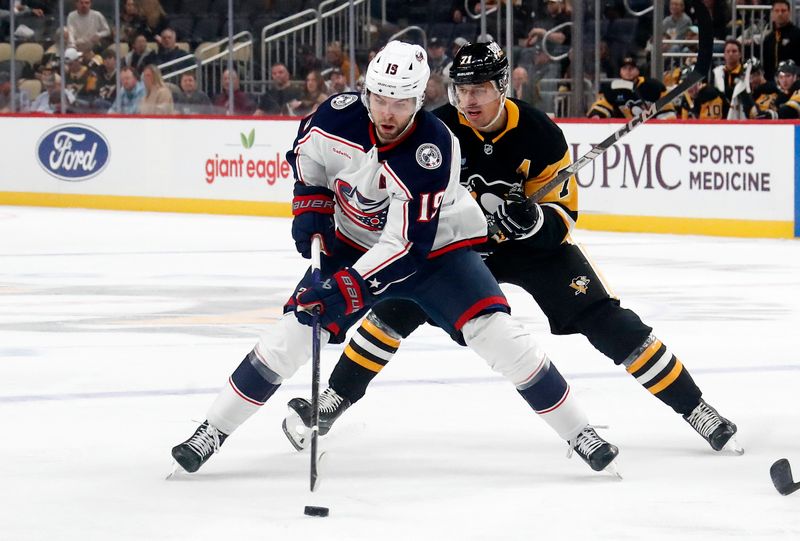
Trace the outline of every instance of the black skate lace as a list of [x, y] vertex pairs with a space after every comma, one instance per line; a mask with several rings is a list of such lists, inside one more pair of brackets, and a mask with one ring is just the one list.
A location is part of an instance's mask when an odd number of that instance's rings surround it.
[[327, 413], [331, 413], [335, 412], [344, 399], [331, 388], [327, 388], [320, 396], [319, 405], [320, 412]]
[[569, 448], [567, 452], [567, 457], [570, 458], [575, 450], [582, 456], [587, 458], [604, 444], [607, 443], [593, 430], [596, 428], [607, 428], [607, 426], [601, 426], [587, 425], [573, 440], [569, 441]]
[[218, 452], [220, 447], [220, 432], [213, 426], [209, 424], [206, 428], [195, 433], [186, 443], [191, 448], [202, 456], [206, 456], [212, 453]]
[[701, 402], [688, 416], [687, 420], [703, 437], [707, 438], [721, 425], [722, 421], [716, 412], [709, 406], [705, 402]]

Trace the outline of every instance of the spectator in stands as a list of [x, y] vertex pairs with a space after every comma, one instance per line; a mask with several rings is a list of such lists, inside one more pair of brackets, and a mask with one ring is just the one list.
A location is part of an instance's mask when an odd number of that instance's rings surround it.
[[188, 71], [181, 74], [180, 79], [180, 93], [178, 93], [175, 105], [176, 112], [187, 115], [196, 114], [211, 114], [213, 111], [211, 101], [207, 94], [197, 88], [196, 74], [192, 71]]
[[745, 79], [745, 69], [741, 62], [742, 54], [742, 46], [736, 39], [728, 39], [725, 43], [723, 53], [724, 63], [712, 69], [712, 86], [723, 93], [725, 98], [725, 109], [723, 113], [723, 118], [734, 119], [746, 118], [743, 107], [743, 103], [748, 103], [747, 109], [749, 111], [751, 98], [747, 89], [750, 81]]
[[[291, 76], [286, 66], [282, 63], [274, 63], [271, 69], [272, 86], [259, 98], [256, 114], [268, 114], [263, 112], [274, 108], [274, 104], [277, 104], [279, 113], [283, 115], [289, 114], [289, 109], [288, 104], [299, 99], [302, 92], [291, 84]], [[269, 106], [265, 100], [262, 104], [262, 98], [269, 101]]]
[[[340, 69], [342, 73], [349, 77], [350, 69], [350, 63], [349, 59], [344, 53], [341, 42], [337, 41], [333, 41], [326, 47], [326, 65], [322, 75], [326, 75], [331, 70], [336, 68]], [[357, 78], [361, 75], [358, 66], [355, 66], [355, 77]]]
[[353, 91], [351, 87], [348, 86], [347, 77], [341, 69], [335, 68], [329, 72], [329, 79], [327, 84], [328, 92], [331, 95], [340, 93]]
[[37, 75], [42, 84], [42, 92], [35, 98], [30, 107], [30, 112], [51, 114], [56, 111], [51, 102], [51, 94], [58, 93], [60, 102], [60, 77], [53, 72], [52, 68], [48, 67], [39, 71]]
[[[544, 17], [535, 19], [533, 26], [528, 33], [528, 37], [526, 42], [526, 46], [530, 47], [542, 42], [546, 33], [551, 29], [557, 26], [570, 21], [570, 16], [565, 12], [564, 0], [546, 0], [545, 7], [546, 13]], [[548, 49], [552, 53], [559, 54], [564, 51], [569, 47], [571, 40], [571, 35], [568, 26], [558, 31], [550, 33], [548, 37]], [[556, 48], [551, 46], [556, 44]]]
[[[166, 27], [156, 39], [160, 46], [155, 63], [161, 66], [166, 63], [189, 56], [189, 54], [177, 47], [176, 34], [174, 30]], [[180, 62], [163, 69], [165, 74], [182, 69], [193, 63], [189, 57], [186, 62]]]
[[443, 39], [434, 37], [428, 41], [427, 46], [428, 63], [430, 68], [431, 73], [442, 74], [445, 67], [450, 65], [452, 63], [452, 59], [445, 53], [445, 43]]
[[108, 112], [120, 114], [139, 114], [139, 105], [145, 93], [144, 85], [139, 81], [137, 69], [125, 65], [120, 71], [121, 92]]
[[142, 18], [142, 23], [138, 32], [144, 34], [148, 41], [158, 41], [158, 38], [168, 26], [168, 22], [167, 15], [162, 6], [159, 0], [138, 0], [139, 7]]
[[[685, 12], [685, 5], [684, 0], [670, 0], [669, 5], [669, 9], [670, 15], [664, 19], [662, 24], [665, 39], [676, 40], [682, 40], [686, 39], [687, 30], [692, 24], [692, 20]], [[668, 50], [672, 52], [676, 52], [680, 51], [682, 46], [677, 44], [669, 46], [664, 46], [664, 50]]]
[[133, 42], [132, 48], [125, 58], [124, 65], [135, 68], [139, 73], [147, 64], [157, 64], [157, 53], [153, 50], [147, 48], [147, 39], [143, 34], [139, 34], [135, 38]]
[[145, 93], [139, 104], [139, 114], [146, 115], [155, 115], [172, 114], [174, 111], [174, 106], [172, 94], [164, 83], [158, 66], [152, 65], [147, 65], [142, 72], [142, 81], [145, 89]]
[[[43, 17], [45, 12], [39, 7], [27, 5], [29, 2], [24, 3], [20, 0], [16, 0], [14, 7], [15, 17], [26, 17], [28, 16]], [[3, 9], [9, 4], [5, 2], [3, 6], [0, 10], [0, 21], [4, 21], [10, 19], [10, 11], [7, 9]]]
[[67, 92], [68, 101], [75, 104], [76, 108], [84, 111], [97, 95], [97, 78], [93, 71], [83, 64], [81, 54], [74, 48], [67, 48], [64, 54], [63, 59], [66, 65], [64, 86]]
[[[11, 112], [12, 108], [11, 91], [11, 78], [8, 72], [0, 72], [0, 113], [4, 113]], [[14, 103], [15, 103], [14, 112], [25, 112], [29, 111], [30, 105], [30, 101], [27, 93], [18, 90], [15, 94]]]
[[233, 115], [252, 115], [256, 108], [251, 97], [240, 89], [240, 82], [238, 73], [234, 70], [230, 72], [226, 68], [222, 75], [222, 84], [221, 93], [214, 98], [213, 104], [218, 111], [223, 114], [228, 114], [229, 98], [229, 86], [232, 82], [233, 90]]
[[442, 75], [438, 73], [431, 73], [426, 88], [423, 108], [428, 111], [432, 111], [448, 103], [447, 89]]
[[310, 45], [304, 44], [299, 46], [297, 56], [297, 72], [295, 75], [304, 80], [311, 71], [322, 71], [323, 67], [323, 62], [315, 54], [314, 48]]
[[139, 6], [136, 0], [123, 0], [122, 7], [120, 14], [120, 40], [132, 45], [137, 35], [141, 33], [141, 28], [144, 22]]
[[103, 111], [107, 111], [114, 102], [116, 98], [116, 67], [116, 55], [115, 51], [111, 49], [107, 49], [103, 54], [103, 64], [95, 70], [97, 91], [97, 97], [93, 105], [93, 109]]
[[96, 71], [101, 65], [102, 67], [103, 60], [101, 55], [96, 54], [91, 43], [83, 40], [79, 40], [75, 47], [81, 55], [81, 63], [92, 71]]
[[768, 81], [775, 77], [778, 64], [783, 61], [792, 59], [796, 64], [800, 64], [800, 30], [791, 21], [791, 8], [788, 0], [774, 0], [772, 4], [771, 15], [773, 30], [765, 37], [762, 48], [764, 73]]
[[329, 96], [324, 79], [319, 71], [313, 71], [306, 75], [303, 93], [299, 99], [293, 101], [288, 104], [291, 115], [298, 116], [305, 116], [316, 111], [317, 107], [323, 103]]
[[535, 85], [530, 83], [529, 74], [526, 68], [519, 66], [512, 71], [511, 78], [511, 82], [510, 97], [521, 100], [538, 107], [540, 101], [539, 92]]
[[76, 10], [69, 13], [66, 23], [66, 36], [69, 46], [75, 47], [77, 43], [82, 40], [86, 41], [95, 46], [100, 45], [107, 45], [111, 37], [111, 30], [105, 17], [98, 11], [91, 9], [92, 4], [92, 0], [76, 0], [75, 4]]

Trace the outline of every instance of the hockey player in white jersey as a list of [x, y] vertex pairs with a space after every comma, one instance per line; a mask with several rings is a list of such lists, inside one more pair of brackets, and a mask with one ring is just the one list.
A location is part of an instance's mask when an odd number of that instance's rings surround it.
[[317, 307], [323, 327], [322, 343], [342, 343], [347, 329], [359, 320], [373, 303], [386, 298], [407, 298], [419, 303], [431, 320], [460, 344], [469, 346], [512, 383], [531, 408], [596, 471], [607, 468], [618, 454], [617, 448], [600, 437], [591, 426], [563, 377], [525, 329], [509, 315], [508, 303], [493, 276], [470, 246], [486, 240], [486, 224], [482, 211], [459, 181], [461, 152], [454, 136], [440, 120], [421, 109], [429, 73], [425, 51], [419, 46], [393, 41], [378, 53], [368, 66], [363, 94], [346, 93], [333, 96], [301, 124], [292, 150], [286, 155], [296, 174], [292, 234], [299, 252], [309, 258], [312, 236], [323, 239], [322, 283], [313, 285], [308, 271], [285, 306], [283, 317], [264, 331], [256, 345], [234, 371], [208, 411], [207, 418], [189, 439], [171, 449], [173, 458], [185, 471], [196, 472], [220, 447], [229, 436], [270, 398], [277, 388], [311, 357], [310, 309]]

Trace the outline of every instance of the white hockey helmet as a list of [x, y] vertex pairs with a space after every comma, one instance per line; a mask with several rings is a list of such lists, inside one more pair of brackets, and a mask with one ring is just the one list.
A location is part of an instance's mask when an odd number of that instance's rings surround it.
[[421, 46], [394, 40], [390, 42], [379, 51], [367, 67], [362, 97], [363, 102], [369, 112], [369, 92], [396, 99], [412, 98], [416, 100], [415, 113], [422, 107], [427, 83], [430, 75], [426, 52]]

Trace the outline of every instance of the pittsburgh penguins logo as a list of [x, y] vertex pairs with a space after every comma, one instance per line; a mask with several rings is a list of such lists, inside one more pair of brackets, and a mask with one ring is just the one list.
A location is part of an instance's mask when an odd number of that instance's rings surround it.
[[359, 99], [357, 95], [351, 94], [344, 94], [334, 97], [331, 101], [331, 107], [336, 110], [340, 110], [345, 108], [355, 102]]
[[416, 159], [419, 165], [426, 169], [432, 170], [438, 168], [442, 163], [442, 155], [437, 146], [429, 143], [426, 143], [419, 146], [416, 152]]
[[591, 280], [583, 275], [573, 278], [569, 286], [575, 290], [575, 295], [582, 294], [586, 295], [588, 288], [589, 284]]
[[484, 152], [487, 156], [492, 154], [493, 152], [493, 146], [490, 144], [485, 144], [483, 148]]

